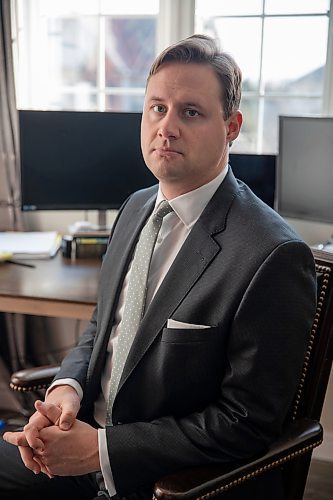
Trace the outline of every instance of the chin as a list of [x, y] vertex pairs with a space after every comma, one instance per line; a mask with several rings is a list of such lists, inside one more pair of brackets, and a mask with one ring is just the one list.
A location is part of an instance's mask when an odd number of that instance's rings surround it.
[[181, 184], [182, 182], [182, 177], [179, 176], [179, 173], [175, 173], [173, 172], [167, 171], [164, 169], [159, 169], [158, 171], [152, 172], [157, 179], [161, 182], [167, 184], [174, 185]]

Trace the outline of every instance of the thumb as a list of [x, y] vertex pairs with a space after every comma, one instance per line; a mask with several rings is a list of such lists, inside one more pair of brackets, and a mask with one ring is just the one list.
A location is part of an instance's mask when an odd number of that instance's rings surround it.
[[61, 415], [61, 409], [57, 406], [53, 404], [44, 402], [38, 400], [35, 402], [35, 406], [36, 410], [50, 420], [53, 424], [57, 424]]
[[77, 411], [71, 403], [67, 402], [62, 404], [62, 410], [59, 422], [59, 426], [61, 430], [68, 430], [71, 428], [75, 421], [77, 413]]

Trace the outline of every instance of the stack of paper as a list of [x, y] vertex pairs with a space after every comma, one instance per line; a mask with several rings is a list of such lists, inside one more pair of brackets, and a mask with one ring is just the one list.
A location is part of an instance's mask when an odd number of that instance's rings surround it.
[[0, 253], [7, 253], [11, 254], [18, 259], [41, 259], [50, 258], [54, 256], [60, 247], [61, 243], [61, 238], [56, 231], [44, 232], [39, 232], [0, 232]]

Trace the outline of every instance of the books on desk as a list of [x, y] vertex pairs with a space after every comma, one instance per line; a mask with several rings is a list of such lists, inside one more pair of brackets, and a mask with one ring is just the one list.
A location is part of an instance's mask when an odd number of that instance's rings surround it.
[[63, 255], [67, 257], [76, 258], [102, 258], [105, 254], [110, 236], [110, 228], [106, 229], [100, 229], [88, 228], [77, 230], [76, 224], [70, 228], [70, 234], [63, 237]]
[[90, 231], [88, 232], [78, 232], [71, 235], [64, 235], [62, 244], [63, 252], [63, 256], [69, 258], [102, 258], [106, 251], [109, 239], [109, 231]]
[[15, 232], [8, 231], [4, 232], [0, 232], [0, 252], [7, 252], [17, 259], [46, 259], [55, 256], [61, 245], [61, 237], [56, 231], [42, 232], [37, 231], [31, 232]]

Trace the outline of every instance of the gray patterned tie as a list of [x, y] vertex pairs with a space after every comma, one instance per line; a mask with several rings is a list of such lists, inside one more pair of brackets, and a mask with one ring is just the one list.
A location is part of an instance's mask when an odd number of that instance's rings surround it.
[[151, 215], [143, 229], [137, 244], [133, 260], [125, 302], [123, 315], [118, 338], [117, 346], [112, 358], [112, 371], [111, 375], [109, 399], [107, 407], [106, 425], [112, 425], [111, 415], [112, 413], [112, 408], [124, 366], [130, 349], [137, 331], [144, 312], [147, 287], [147, 281], [150, 263], [157, 237], [161, 227], [163, 219], [172, 209], [168, 202], [164, 200], [159, 205], [156, 211]]

